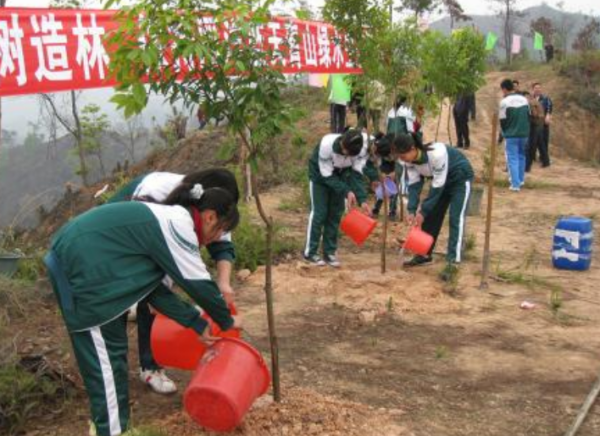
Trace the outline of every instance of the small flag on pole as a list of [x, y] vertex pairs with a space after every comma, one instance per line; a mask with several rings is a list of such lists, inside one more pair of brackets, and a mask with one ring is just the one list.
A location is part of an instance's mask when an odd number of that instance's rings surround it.
[[543, 35], [537, 32], [535, 32], [534, 37], [534, 50], [543, 50], [544, 46], [544, 40]]
[[498, 38], [497, 35], [492, 32], [488, 32], [486, 39], [486, 45], [485, 49], [489, 51], [494, 49], [496, 43]]
[[521, 36], [519, 35], [514, 34], [513, 36], [512, 43], [512, 47], [511, 52], [512, 54], [516, 54], [520, 53], [521, 49]]

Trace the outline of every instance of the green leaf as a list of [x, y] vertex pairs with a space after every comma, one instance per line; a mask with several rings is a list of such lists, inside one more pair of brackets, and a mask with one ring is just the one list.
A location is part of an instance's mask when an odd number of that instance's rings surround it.
[[135, 83], [132, 87], [132, 94], [136, 104], [143, 106], [145, 106], [147, 101], [147, 95], [146, 90], [144, 85], [140, 83]]

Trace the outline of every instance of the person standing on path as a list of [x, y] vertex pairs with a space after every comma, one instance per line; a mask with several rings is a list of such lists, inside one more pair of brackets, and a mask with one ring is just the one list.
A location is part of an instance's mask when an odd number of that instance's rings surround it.
[[532, 164], [536, 160], [536, 156], [542, 146], [544, 125], [544, 110], [540, 102], [532, 96], [529, 92], [525, 92], [524, 95], [528, 100], [530, 107], [530, 133], [528, 142], [525, 172], [530, 172]]
[[330, 132], [339, 134], [343, 133], [346, 125], [347, 107], [351, 99], [351, 90], [350, 86], [346, 81], [347, 74], [332, 74], [329, 79], [328, 86], [329, 95], [328, 99], [330, 106]]
[[[359, 205], [365, 213], [370, 214], [370, 209], [366, 202], [367, 194], [363, 177], [363, 172], [369, 156], [367, 135], [353, 129], [349, 129], [343, 135], [335, 134], [327, 134], [315, 149], [309, 161], [308, 169], [311, 209], [307, 229], [307, 238], [303, 257], [308, 263], [318, 266], [328, 265], [336, 268], [341, 265], [337, 257], [337, 249], [339, 225], [345, 208], [345, 200], [349, 209]], [[322, 236], [323, 243], [323, 260], [318, 254]]]
[[532, 85], [533, 96], [542, 106], [544, 110], [544, 116], [543, 139], [540, 150], [540, 158], [543, 168], [550, 167], [549, 149], [550, 127], [553, 110], [553, 103], [550, 97], [542, 93], [542, 86], [538, 81]]
[[501, 82], [501, 89], [504, 96], [500, 103], [499, 115], [502, 135], [505, 139], [505, 150], [510, 186], [510, 190], [518, 193], [525, 182], [525, 174], [527, 145], [530, 131], [530, 111], [528, 101], [523, 95], [516, 93], [513, 80], [506, 79]]
[[469, 124], [469, 114], [471, 110], [471, 101], [468, 95], [460, 95], [455, 103], [453, 107], [453, 113], [457, 137], [457, 148], [470, 149]]
[[[469, 200], [474, 172], [468, 159], [457, 149], [442, 143], [423, 145], [416, 134], [396, 136], [392, 144], [392, 153], [400, 162], [404, 168], [404, 183], [408, 189], [408, 223], [419, 227], [434, 238], [434, 243], [426, 256], [417, 255], [404, 264], [409, 267], [431, 264], [433, 251], [448, 209], [450, 213], [450, 230], [445, 267], [439, 277], [445, 281], [452, 281], [458, 271], [457, 265], [462, 261], [463, 242], [467, 208]], [[419, 200], [426, 178], [432, 178], [431, 187], [427, 196], [423, 201]]]

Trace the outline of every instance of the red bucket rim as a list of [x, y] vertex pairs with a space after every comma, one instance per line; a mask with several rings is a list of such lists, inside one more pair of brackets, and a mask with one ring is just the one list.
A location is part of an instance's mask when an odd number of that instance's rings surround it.
[[266, 364], [262, 356], [259, 351], [243, 340], [236, 338], [225, 337], [218, 340], [211, 348], [223, 341], [230, 342], [240, 345], [248, 350], [257, 358], [260, 365], [264, 369], [266, 374], [265, 381], [265, 387], [261, 391], [260, 397], [267, 392], [270, 385], [271, 379], [270, 373]]

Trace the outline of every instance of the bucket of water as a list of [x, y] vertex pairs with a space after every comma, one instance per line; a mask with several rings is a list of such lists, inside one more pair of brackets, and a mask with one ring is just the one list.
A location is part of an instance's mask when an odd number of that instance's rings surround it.
[[352, 209], [343, 219], [339, 228], [358, 245], [361, 246], [372, 232], [376, 226], [377, 222], [373, 219], [356, 209]]
[[212, 345], [199, 362], [197, 369], [186, 390], [183, 398], [185, 410], [196, 423], [212, 431], [226, 432], [235, 429], [242, 421], [245, 414], [256, 399], [267, 392], [270, 382], [270, 373], [260, 353], [244, 341], [231, 338], [225, 338]]
[[434, 241], [433, 237], [419, 228], [414, 225], [409, 232], [406, 238], [403, 248], [412, 252], [419, 255], [426, 256], [429, 252]]
[[[390, 178], [386, 176], [383, 183], [385, 184], [386, 194], [387, 197], [391, 197], [398, 194], [398, 188], [395, 182]], [[384, 198], [383, 192], [383, 188], [380, 184], [375, 191], [376, 198], [380, 200]]]
[[[151, 347], [153, 356], [156, 362], [161, 366], [186, 370], [194, 370], [197, 366], [199, 361], [207, 350], [207, 346], [201, 341], [198, 333], [191, 328], [185, 328], [173, 320], [159, 313], [157, 314], [153, 323], [151, 334]], [[240, 338], [240, 331], [237, 329], [230, 329], [226, 331], [222, 331], [216, 323], [205, 313], [201, 316], [208, 322], [213, 336], [235, 338]], [[237, 313], [235, 305], [230, 305], [230, 310], [233, 315]]]

